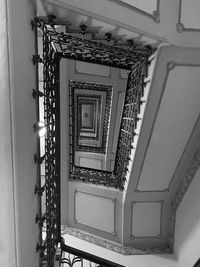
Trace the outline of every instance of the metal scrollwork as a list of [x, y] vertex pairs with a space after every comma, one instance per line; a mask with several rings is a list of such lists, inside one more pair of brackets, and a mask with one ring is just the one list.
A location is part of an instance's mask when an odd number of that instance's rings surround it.
[[132, 70], [129, 75], [122, 120], [117, 151], [117, 156], [115, 164], [114, 172], [99, 171], [80, 167], [71, 166], [71, 175], [72, 179], [79, 179], [108, 186], [112, 186], [123, 189], [127, 167], [127, 161], [134, 135], [134, 131], [137, 125], [143, 91], [145, 72], [148, 57], [152, 52], [151, 47], [146, 47], [141, 51], [131, 51], [79, 38], [62, 33], [56, 32], [53, 21], [45, 22], [39, 18], [35, 18], [32, 22], [32, 26], [36, 27], [41, 29], [43, 38], [43, 55], [41, 59], [37, 55], [33, 59], [34, 63], [39, 62], [43, 63], [43, 91], [41, 96], [44, 97], [44, 121], [47, 128], [47, 133], [45, 139], [45, 155], [40, 159], [44, 160], [45, 166], [45, 187], [46, 203], [45, 226], [46, 238], [43, 246], [38, 246], [38, 250], [44, 250], [45, 259], [47, 266], [52, 267], [54, 266], [57, 248], [61, 238], [60, 223], [60, 116], [59, 71], [59, 63], [61, 58], [68, 58], [126, 69]]
[[[111, 103], [113, 86], [112, 85], [108, 85], [96, 83], [89, 82], [79, 81], [70, 80], [69, 82], [70, 94], [69, 94], [71, 106], [70, 104], [70, 113], [73, 118], [72, 131], [74, 138], [74, 144], [72, 144], [74, 148], [74, 150], [87, 152], [100, 153], [105, 154], [106, 152], [107, 141], [109, 124], [110, 115]], [[74, 105], [75, 98], [74, 93], [75, 89], [84, 90], [99, 91], [106, 92], [105, 114], [104, 117], [103, 126], [102, 139], [102, 143], [101, 147], [95, 147], [83, 145], [79, 145], [78, 142], [79, 137], [78, 136], [78, 132], [74, 128], [78, 129], [78, 114], [75, 109], [75, 103]], [[88, 139], [86, 138], [84, 137], [84, 139]], [[82, 93], [81, 96], [83, 96]]]
[[142, 61], [137, 64], [131, 71], [129, 74], [126, 91], [124, 106], [123, 110], [118, 142], [114, 171], [112, 172], [97, 170], [74, 166], [73, 163], [73, 155], [71, 159], [70, 174], [71, 179], [100, 184], [102, 185], [115, 187], [123, 190], [126, 174], [128, 169], [127, 168], [132, 147], [132, 143], [134, 142], [135, 132], [139, 118], [138, 115], [139, 115], [142, 103], [143, 103], [142, 98], [144, 94], [144, 89], [145, 85], [144, 80], [146, 76], [146, 69], [147, 61]]
[[72, 166], [71, 173], [71, 179], [76, 180], [80, 180], [86, 182], [90, 182], [95, 184], [99, 184], [107, 186], [119, 187], [118, 186], [117, 182], [112, 172], [93, 169], [83, 168], [85, 167]]
[[64, 240], [62, 237], [61, 242], [61, 255], [59, 263], [61, 264], [64, 263], [68, 265], [66, 266], [73, 267], [77, 266], [84, 267], [125, 267], [121, 265], [113, 262], [108, 261], [104, 259], [91, 254], [72, 247], [66, 245]]
[[73, 267], [77, 262], [80, 262], [81, 265], [79, 266], [83, 266], [83, 259], [77, 256], [73, 255], [72, 255], [69, 253], [64, 253], [67, 254], [68, 254], [66, 258], [66, 255], [63, 257], [61, 255], [61, 258], [60, 263], [64, 263], [68, 264], [69, 267]]
[[136, 134], [135, 131], [137, 127], [137, 123], [140, 118], [138, 116], [140, 112], [140, 108], [142, 104], [141, 98], [143, 97], [144, 91], [144, 79], [146, 76], [146, 62], [139, 62], [132, 70], [129, 74], [128, 80], [123, 111], [119, 136], [115, 162], [114, 173], [116, 179], [121, 186], [123, 186], [128, 169], [127, 169], [129, 158], [130, 153], [132, 148], [133, 150], [132, 143], [134, 142], [134, 138]]
[[43, 158], [45, 166], [45, 190], [46, 200], [45, 229], [46, 235], [44, 256], [46, 254], [45, 261], [49, 267], [53, 267], [55, 259], [58, 242], [60, 241], [60, 152], [60, 116], [59, 111], [60, 107], [59, 92], [59, 74], [58, 69], [60, 59], [53, 47], [51, 43], [51, 37], [49, 36], [47, 26], [36, 19], [35, 21], [38, 27], [40, 27], [43, 33], [43, 55], [42, 59], [43, 67], [43, 87], [44, 109], [44, 120], [47, 130], [45, 138], [45, 154]]
[[56, 50], [64, 57], [76, 60], [84, 61], [92, 63], [101, 64], [124, 69], [129, 69], [139, 61], [144, 60], [149, 52], [149, 47], [148, 47], [142, 51], [131, 51], [113, 46], [108, 45], [77, 37], [62, 33], [59, 33], [49, 29], [49, 33], [51, 36], [51, 38]]

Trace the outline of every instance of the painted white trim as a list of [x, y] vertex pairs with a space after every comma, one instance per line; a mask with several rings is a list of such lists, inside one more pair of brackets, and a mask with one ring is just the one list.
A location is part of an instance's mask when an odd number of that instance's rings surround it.
[[200, 32], [200, 28], [192, 28], [185, 26], [181, 20], [182, 18], [181, 19], [182, 15], [182, 1], [184, 0], [179, 0], [179, 9], [178, 18], [178, 22], [176, 24], [176, 29], [178, 33], [189, 32]]
[[170, 249], [166, 248], [158, 248], [160, 247], [149, 249], [141, 249], [125, 246], [121, 244], [104, 239], [77, 229], [65, 226], [62, 226], [61, 231], [63, 238], [65, 234], [70, 235], [88, 242], [105, 248], [123, 255], [141, 255], [160, 254], [171, 254], [172, 252]]

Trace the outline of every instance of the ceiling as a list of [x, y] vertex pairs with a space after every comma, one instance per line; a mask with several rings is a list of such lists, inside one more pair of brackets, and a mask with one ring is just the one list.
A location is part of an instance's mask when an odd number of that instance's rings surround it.
[[[151, 82], [147, 84], [144, 97], [146, 102], [141, 112], [141, 120], [137, 131], [138, 135], [134, 144], [135, 149], [132, 153], [124, 192], [117, 192], [111, 189], [88, 185], [75, 184], [71, 182], [67, 185], [69, 189], [68, 219], [62, 221], [75, 230], [65, 230], [80, 238], [84, 238], [96, 244], [102, 244], [102, 239], [119, 244], [116, 245], [106, 243], [109, 249], [116, 249], [125, 254], [162, 253], [172, 251], [173, 245], [176, 210], [195, 173], [195, 155], [200, 138], [199, 104], [200, 100], [199, 80], [200, 70], [200, 50], [192, 48], [199, 45], [199, 30], [196, 26], [199, 21], [196, 10], [200, 7], [196, 1], [194, 6], [190, 5], [190, 10], [194, 15], [194, 19], [188, 19], [187, 7], [187, 1], [161, 1], [159, 8], [161, 22], [153, 20], [147, 11], [136, 10], [125, 5], [121, 5], [120, 1], [103, 0], [101, 5], [113, 7], [109, 17], [106, 8], [99, 7], [97, 2], [88, 5], [89, 1], [80, 2], [74, 1], [47, 1], [38, 1], [38, 16], [44, 16], [54, 14], [58, 22], [63, 24], [56, 29], [63, 31], [65, 30], [71, 34], [81, 35], [80, 28], [81, 23], [88, 26], [84, 37], [103, 42], [107, 42], [105, 34], [109, 32], [112, 36], [110, 44], [129, 48], [128, 40], [132, 39], [138, 48], [144, 45], [162, 46], [158, 51], [156, 57], [152, 57], [148, 78]], [[186, 49], [168, 44], [172, 44], [191, 47]], [[118, 11], [118, 20], [115, 13], [120, 7], [121, 15]], [[92, 215], [87, 212], [88, 205], [91, 209]], [[121, 16], [126, 11], [128, 16]], [[132, 13], [132, 20], [128, 20]], [[104, 217], [103, 223], [99, 222]], [[167, 6], [166, 2], [172, 3]]]

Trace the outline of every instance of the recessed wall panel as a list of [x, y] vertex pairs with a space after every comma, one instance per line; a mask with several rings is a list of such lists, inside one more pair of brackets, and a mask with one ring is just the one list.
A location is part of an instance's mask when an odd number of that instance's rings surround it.
[[[158, 0], [120, 0], [119, 2], [125, 3], [129, 5], [137, 8], [141, 10], [150, 14], [152, 14], [155, 9], [156, 11], [157, 5], [157, 1], [160, 1]], [[116, 2], [118, 1], [114, 0], [112, 1], [116, 1]]]
[[150, 141], [147, 151], [137, 188], [140, 191], [158, 191], [167, 190], [175, 172], [180, 159], [183, 153], [194, 127], [199, 114], [200, 92], [199, 88], [200, 66], [177, 66], [172, 70], [170, 71], [164, 90], [164, 94], [160, 106]]
[[78, 166], [90, 168], [97, 169], [102, 169], [102, 161], [101, 159], [97, 159], [84, 157], [80, 157], [79, 160], [79, 164]]
[[187, 28], [196, 29], [200, 29], [200, 1], [198, 0], [194, 0], [190, 1], [186, 0], [180, 0], [181, 6], [181, 23], [183, 23], [184, 27]]
[[115, 232], [114, 222], [115, 210], [115, 201], [112, 199], [101, 196], [91, 194], [83, 192], [77, 191], [75, 193], [75, 218], [76, 222], [91, 227], [107, 232], [111, 234]]
[[161, 203], [159, 202], [145, 202], [141, 203], [133, 203], [132, 206], [132, 220], [131, 224], [132, 228], [132, 234], [131, 232], [132, 237], [156, 237], [160, 236], [161, 222]]
[[76, 61], [76, 72], [85, 74], [94, 75], [103, 76], [108, 77], [110, 74], [110, 67], [102, 65], [94, 64], [78, 61]]

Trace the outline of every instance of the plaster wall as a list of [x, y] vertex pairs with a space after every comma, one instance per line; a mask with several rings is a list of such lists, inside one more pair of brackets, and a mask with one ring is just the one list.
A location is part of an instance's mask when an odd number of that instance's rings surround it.
[[0, 266], [11, 267], [17, 266], [16, 239], [15, 233], [16, 229], [15, 220], [14, 187], [13, 162], [12, 139], [11, 111], [10, 106], [11, 97], [10, 94], [9, 68], [9, 64], [8, 57], [9, 59], [7, 33], [8, 29], [7, 20], [7, 1], [0, 1], [0, 46], [1, 47], [0, 52], [1, 61], [0, 62], [0, 85], [1, 83], [0, 92], [1, 95], [0, 100], [0, 134], [1, 138], [0, 155], [0, 168], [1, 172], [0, 185], [1, 190], [0, 199], [1, 203], [0, 210], [0, 218], [1, 216], [0, 225]]
[[[35, 223], [35, 216], [37, 212], [37, 199], [34, 193], [34, 189], [36, 181], [36, 167], [32, 158], [36, 152], [36, 135], [33, 130], [33, 125], [36, 119], [35, 103], [32, 97], [32, 89], [35, 88], [35, 82], [34, 67], [32, 63], [32, 56], [34, 53], [34, 35], [29, 21], [34, 17], [35, 1], [17, 0], [7, 0], [8, 16], [8, 31], [7, 31], [9, 43], [9, 62], [10, 82], [7, 94], [10, 88], [11, 114], [6, 113], [8, 121], [4, 120], [5, 128], [9, 127], [10, 119], [12, 124], [12, 138], [10, 128], [6, 138], [8, 143], [8, 138], [11, 138], [10, 143], [7, 148], [9, 152], [11, 144], [13, 151], [13, 179], [16, 225], [17, 251], [17, 266], [15, 262], [9, 266], [30, 267], [34, 267], [38, 266], [39, 258], [35, 248], [38, 241], [38, 227]], [[12, 236], [13, 226], [7, 236], [1, 239], [5, 245], [9, 241], [9, 248], [0, 249], [6, 253], [10, 253], [8, 261], [14, 260], [14, 252], [9, 251], [13, 244]], [[7, 213], [6, 218], [12, 212], [13, 208], [7, 205], [12, 205], [13, 195], [8, 194], [2, 203], [6, 203]], [[12, 164], [11, 160], [7, 161], [5, 157], [4, 167], [10, 162], [9, 173], [12, 169]], [[1, 266], [8, 266], [7, 261], [4, 265], [1, 261]], [[1, 49], [1, 53], [5, 52], [4, 57], [7, 51]], [[9, 218], [11, 223], [15, 219]], [[9, 179], [5, 179], [9, 182], [6, 186], [10, 183]], [[10, 190], [13, 190], [10, 184]], [[2, 71], [0, 75], [4, 75]], [[9, 197], [9, 200], [5, 200]], [[5, 256], [5, 261], [7, 260]]]
[[200, 190], [200, 168], [199, 168], [193, 180], [193, 181], [185, 195], [177, 211], [176, 218], [175, 237], [175, 241], [174, 248], [178, 263], [178, 266], [182, 267], [186, 267], [193, 266], [200, 256], [199, 240], [200, 238], [200, 216], [199, 212], [200, 198], [199, 192]]
[[[160, 216], [161, 216], [162, 239], [163, 238], [167, 244], [170, 230], [170, 223], [171, 209], [170, 205], [184, 176], [185, 169], [190, 165], [190, 158], [194, 154], [195, 146], [198, 141], [198, 136], [195, 142], [192, 138], [186, 142], [188, 142], [187, 146], [194, 144], [194, 147], [186, 152], [187, 157], [187, 161], [183, 161], [184, 165], [178, 172], [174, 171], [174, 176], [170, 175], [173, 179], [170, 185], [169, 191], [141, 191], [137, 192], [137, 186], [140, 178], [140, 174], [143, 169], [147, 160], [145, 157], [148, 152], [150, 142], [150, 138], [155, 138], [156, 135], [154, 131], [154, 122], [159, 113], [162, 112], [162, 104], [159, 110], [159, 103], [162, 98], [162, 92], [167, 89], [168, 82], [167, 78], [175, 71], [180, 71], [175, 73], [181, 75], [177, 81], [178, 75], [174, 76], [170, 85], [170, 88], [177, 88], [169, 95], [172, 97], [178, 87], [179, 91], [176, 97], [180, 100], [184, 90], [187, 96], [184, 97], [184, 100], [192, 96], [194, 96], [196, 91], [198, 95], [195, 100], [199, 98], [199, 77], [198, 75], [200, 58], [199, 55], [199, 49], [182, 48], [173, 46], [166, 47], [162, 47], [158, 52], [157, 60], [155, 64], [155, 71], [152, 78], [148, 100], [145, 111], [134, 159], [133, 166], [128, 182], [127, 189], [124, 193], [124, 202], [123, 209], [124, 219], [123, 223], [124, 231], [124, 240], [130, 240], [130, 231], [131, 219], [130, 208], [131, 202], [159, 201], [163, 199], [163, 211]], [[168, 116], [168, 122], [171, 122], [175, 119], [180, 122], [184, 117], [183, 125], [178, 127], [184, 131], [182, 127], [188, 124], [189, 126], [190, 132], [197, 132], [198, 127], [193, 130], [193, 125], [190, 125], [192, 118], [197, 119], [199, 111], [198, 99], [195, 106], [194, 99], [189, 109], [185, 109], [186, 105], [176, 101], [175, 111], [171, 114], [172, 108], [162, 116], [163, 119]], [[168, 127], [166, 131], [171, 137], [170, 141], [173, 146], [173, 152], [170, 152], [167, 158], [162, 161], [167, 165], [170, 161], [169, 155], [173, 157], [172, 153], [176, 153], [179, 149], [175, 137], [170, 132], [172, 128], [175, 132], [175, 127], [173, 128]], [[178, 118], [178, 110], [184, 106], [184, 110], [189, 112], [188, 119], [180, 114]], [[162, 154], [166, 149], [159, 149], [160, 157], [162, 160]], [[148, 176], [152, 172], [148, 171], [147, 180], [151, 180], [153, 176]], [[181, 141], [183, 135], [179, 134], [178, 137], [178, 141]], [[154, 148], [151, 158], [155, 156], [156, 152]], [[164, 172], [170, 176], [169, 172], [170, 168], [169, 168]], [[187, 72], [183, 76], [182, 72], [186, 68]], [[190, 79], [195, 71], [195, 79]], [[160, 124], [160, 129], [162, 129], [166, 126]], [[157, 185], [161, 182], [161, 178], [157, 180]], [[180, 161], [182, 161], [182, 155], [179, 155]], [[144, 244], [147, 244], [148, 240], [145, 240]], [[164, 144], [166, 139], [162, 139]], [[169, 98], [168, 103], [172, 102]], [[155, 163], [159, 164], [158, 159]], [[182, 147], [186, 146], [184, 142]], [[196, 115], [192, 115], [194, 111]], [[187, 84], [188, 80], [191, 83]]]
[[200, 234], [200, 217], [198, 212], [199, 208], [200, 198], [199, 194], [200, 186], [200, 170], [199, 168], [193, 180], [193, 181], [184, 197], [184, 198], [177, 211], [176, 219], [175, 236], [175, 242], [174, 246], [175, 248], [174, 255], [136, 255], [124, 256], [101, 247], [91, 244], [87, 242], [68, 235], [65, 236], [66, 243], [70, 245], [83, 250], [94, 254], [107, 259], [118, 263], [123, 265], [127, 267], [137, 266], [144, 267], [150, 266], [159, 267], [189, 267], [193, 266], [198, 259], [200, 254], [199, 244]]

